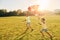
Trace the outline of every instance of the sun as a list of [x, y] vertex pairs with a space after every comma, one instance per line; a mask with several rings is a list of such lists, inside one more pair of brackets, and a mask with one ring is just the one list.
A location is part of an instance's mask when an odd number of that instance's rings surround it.
[[37, 0], [36, 2], [39, 6], [39, 10], [43, 10], [48, 9], [49, 4], [49, 0]]

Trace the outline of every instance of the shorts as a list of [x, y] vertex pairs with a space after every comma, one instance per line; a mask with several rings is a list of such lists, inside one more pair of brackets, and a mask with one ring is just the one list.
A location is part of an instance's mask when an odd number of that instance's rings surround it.
[[41, 32], [47, 32], [47, 29], [41, 29], [40, 33]]
[[27, 24], [30, 24], [30, 22], [27, 22]]
[[27, 22], [26, 25], [28, 28], [30, 26], [30, 22]]

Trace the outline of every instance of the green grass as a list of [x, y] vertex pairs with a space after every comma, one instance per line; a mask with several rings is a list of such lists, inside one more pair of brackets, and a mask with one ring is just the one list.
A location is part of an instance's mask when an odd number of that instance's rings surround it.
[[[36, 20], [37, 19], [37, 17], [33, 17], [33, 16], [31, 16], [31, 26], [34, 30], [32, 33], [30, 29], [28, 31], [25, 32], [26, 29], [26, 25], [25, 25], [26, 23], [22, 21], [26, 18], [24, 16], [21, 16], [21, 17], [0, 17], [0, 40], [42, 40], [42, 36], [41, 33], [39, 32], [41, 28], [41, 26], [38, 24], [38, 20]], [[46, 19], [47, 21], [46, 22], [47, 22], [47, 27], [48, 27], [49, 32], [52, 34], [53, 37], [54, 37], [53, 40], [60, 40], [60, 16], [56, 15], [53, 16], [52, 15], [46, 16]], [[44, 40], [50, 40], [48, 36], [46, 33], [44, 33], [45, 34], [45, 38], [43, 38]], [[24, 34], [22, 34], [23, 32]], [[25, 32], [25, 33], [24, 32]], [[22, 35], [21, 34], [22, 34]]]

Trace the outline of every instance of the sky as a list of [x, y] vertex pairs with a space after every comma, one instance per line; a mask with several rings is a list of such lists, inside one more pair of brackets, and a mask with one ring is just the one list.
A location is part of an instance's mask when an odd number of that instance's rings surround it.
[[27, 10], [28, 7], [32, 5], [37, 5], [35, 4], [39, 5], [39, 9], [42, 10], [51, 10], [60, 9], [60, 0], [0, 0], [0, 9], [7, 9], [8, 11], [21, 9], [22, 10]]

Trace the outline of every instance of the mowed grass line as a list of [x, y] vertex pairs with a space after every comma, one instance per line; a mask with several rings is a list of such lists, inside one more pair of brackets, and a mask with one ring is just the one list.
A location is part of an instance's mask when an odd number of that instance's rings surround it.
[[[0, 40], [41, 40], [42, 39], [41, 36], [42, 36], [40, 32], [41, 27], [38, 23], [38, 21], [37, 19], [36, 21], [37, 17], [31, 16], [31, 27], [35, 30], [33, 32], [29, 32], [32, 30], [29, 29], [25, 34], [21, 35], [24, 31], [25, 33], [26, 27], [25, 23], [26, 25], [26, 23], [22, 21], [25, 20], [25, 16], [20, 16], [22, 17], [18, 16], [20, 17], [0, 17]], [[53, 16], [49, 15], [51, 16], [46, 16], [46, 20], [49, 32], [54, 36], [54, 40], [60, 40], [60, 16], [55, 15]], [[50, 40], [49, 37], [48, 38], [46, 34], [45, 33], [46, 37], [45, 36], [44, 40]], [[20, 35], [22, 36], [19, 36]]]

